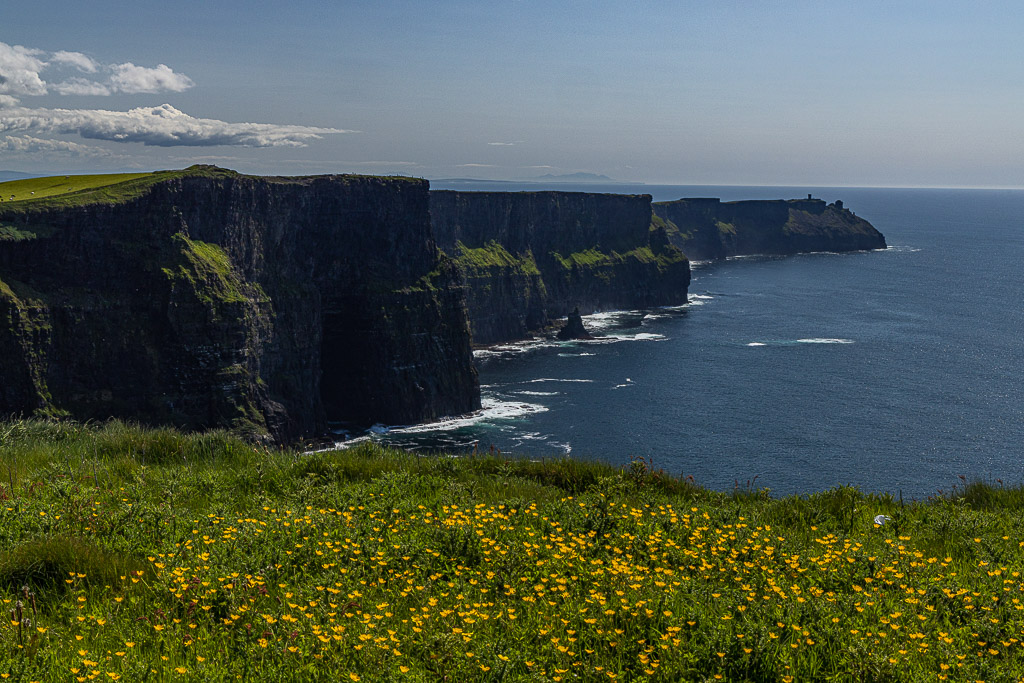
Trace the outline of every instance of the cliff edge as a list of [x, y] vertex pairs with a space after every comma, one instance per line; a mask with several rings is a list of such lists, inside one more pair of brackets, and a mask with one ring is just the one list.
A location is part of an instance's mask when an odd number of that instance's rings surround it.
[[436, 247], [430, 228], [428, 184], [423, 180], [358, 176], [254, 177], [201, 165], [182, 171], [161, 172], [104, 187], [47, 198], [0, 204], [0, 414], [68, 414], [80, 419], [118, 417], [188, 428], [229, 427], [283, 441], [322, 433], [330, 420], [360, 424], [417, 422], [479, 408], [479, 388], [472, 360], [461, 274]]
[[730, 256], [756, 254], [789, 254], [820, 251], [854, 251], [886, 248], [885, 237], [867, 221], [856, 216], [839, 201], [828, 205], [824, 200], [808, 198], [798, 200], [756, 200], [723, 202], [715, 198], [692, 198], [651, 204], [656, 219], [665, 229], [671, 243], [683, 250], [691, 260], [721, 259]]

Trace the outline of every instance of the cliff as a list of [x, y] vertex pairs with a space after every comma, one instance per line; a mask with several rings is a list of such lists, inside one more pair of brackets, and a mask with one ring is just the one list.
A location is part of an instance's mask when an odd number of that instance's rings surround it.
[[437, 250], [430, 228], [428, 184], [421, 180], [351, 176], [258, 178], [206, 166], [158, 174], [102, 188], [44, 199], [0, 204], [0, 414], [65, 413], [80, 419], [118, 417], [191, 428], [227, 426], [283, 441], [323, 432], [328, 421], [410, 423], [479, 408], [479, 389], [472, 361], [461, 276], [451, 261]]
[[819, 251], [852, 251], [885, 248], [885, 237], [867, 221], [854, 215], [839, 201], [829, 205], [821, 199], [790, 200], [758, 200], [726, 202], [711, 198], [694, 198], [652, 204], [656, 219], [665, 229], [671, 243], [683, 250], [689, 258], [696, 260], [722, 259], [729, 256], [752, 254], [788, 254]]
[[578, 307], [584, 311], [638, 308], [685, 303], [690, 278], [689, 263], [683, 253], [670, 244], [663, 228], [651, 225], [651, 196], [563, 192], [478, 192], [430, 191], [431, 220], [438, 245], [452, 256], [466, 278], [468, 308], [474, 343], [484, 344], [525, 337]]

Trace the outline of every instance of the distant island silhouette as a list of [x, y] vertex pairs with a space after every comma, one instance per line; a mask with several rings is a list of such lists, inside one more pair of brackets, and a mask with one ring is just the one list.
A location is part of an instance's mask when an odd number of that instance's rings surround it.
[[565, 182], [616, 182], [615, 180], [605, 175], [583, 172], [578, 172], [569, 174], [546, 174], [532, 179], [533, 180]]

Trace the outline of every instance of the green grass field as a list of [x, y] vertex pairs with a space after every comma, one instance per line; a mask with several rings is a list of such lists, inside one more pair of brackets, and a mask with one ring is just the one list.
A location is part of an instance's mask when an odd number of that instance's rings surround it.
[[104, 187], [152, 175], [151, 173], [121, 173], [123, 174], [78, 175], [58, 176], [17, 180], [0, 183], [0, 197], [3, 203], [45, 198], [59, 195]]
[[222, 178], [239, 176], [233, 171], [200, 164], [185, 169], [137, 173], [95, 175], [63, 176], [17, 180], [0, 183], [0, 218], [13, 218], [40, 210], [50, 210], [97, 204], [114, 205], [129, 201], [142, 195], [158, 182], [189, 176], [194, 177]]
[[170, 430], [144, 430], [115, 422], [98, 426], [22, 420], [0, 424], [0, 597], [6, 618], [0, 623], [0, 678], [11, 681], [293, 681], [1018, 681], [1024, 673], [1024, 490], [971, 483], [924, 502], [906, 502], [844, 488], [775, 500], [765, 491], [711, 492], [638, 460], [623, 469], [575, 460], [534, 461], [496, 457], [421, 456], [363, 444], [349, 451], [311, 454], [253, 448], [223, 433], [186, 436]]

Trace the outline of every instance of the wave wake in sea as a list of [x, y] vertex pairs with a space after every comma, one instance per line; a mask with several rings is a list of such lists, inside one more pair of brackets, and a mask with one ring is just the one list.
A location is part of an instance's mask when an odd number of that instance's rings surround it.
[[526, 380], [525, 383], [547, 383], [552, 382], [575, 383], [591, 383], [595, 380], [589, 379], [577, 379], [555, 378], [536, 378], [538, 379]]
[[854, 340], [839, 338], [799, 338], [801, 339], [789, 340], [759, 341], [746, 343], [746, 347], [786, 346], [794, 346], [800, 344], [854, 344]]

